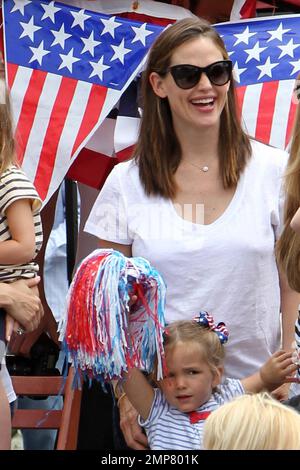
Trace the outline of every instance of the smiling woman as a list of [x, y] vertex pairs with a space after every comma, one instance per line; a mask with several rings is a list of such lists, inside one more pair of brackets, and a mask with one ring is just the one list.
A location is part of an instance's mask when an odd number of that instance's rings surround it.
[[[217, 31], [205, 21], [197, 18], [179, 21], [162, 32], [151, 48], [142, 81], [141, 99], [143, 110], [139, 136], [133, 160], [121, 163], [113, 169], [99, 195], [88, 219], [85, 230], [98, 237], [102, 248], [113, 248], [128, 256], [143, 256], [160, 272], [167, 286], [165, 317], [170, 324], [176, 320], [191, 319], [201, 309], [211, 312], [218, 321], [225, 321], [231, 333], [231, 339], [226, 348], [225, 368], [228, 375], [235, 378], [253, 373], [279, 348], [281, 331], [280, 320], [280, 305], [282, 309], [283, 347], [288, 350], [293, 341], [293, 332], [299, 298], [279, 276], [274, 254], [274, 246], [281, 229], [280, 223], [283, 202], [280, 188], [287, 157], [284, 152], [254, 141], [245, 133], [237, 116], [234, 85], [229, 56]], [[132, 419], [134, 411], [125, 396], [120, 402], [121, 426], [128, 444], [136, 449], [145, 448], [147, 441]], [[287, 395], [287, 387], [277, 392], [281, 398]]]

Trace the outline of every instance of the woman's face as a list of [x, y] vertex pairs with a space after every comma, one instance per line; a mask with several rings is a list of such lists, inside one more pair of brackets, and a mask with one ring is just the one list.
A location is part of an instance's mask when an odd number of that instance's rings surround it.
[[[199, 81], [192, 89], [180, 89], [176, 84], [170, 72], [165, 77], [161, 77], [154, 72], [150, 76], [150, 81], [155, 93], [162, 98], [168, 98], [169, 103], [172, 114], [174, 127], [175, 129], [189, 129], [194, 126], [197, 130], [219, 126], [220, 116], [226, 101], [230, 82], [221, 86], [217, 86], [212, 84], [205, 73], [202, 73]], [[190, 40], [177, 48], [174, 52], [171, 58], [170, 66], [185, 64], [196, 65], [194, 66], [205, 67], [213, 63], [224, 59], [221, 51], [214, 43], [211, 39], [200, 36], [198, 38]]]

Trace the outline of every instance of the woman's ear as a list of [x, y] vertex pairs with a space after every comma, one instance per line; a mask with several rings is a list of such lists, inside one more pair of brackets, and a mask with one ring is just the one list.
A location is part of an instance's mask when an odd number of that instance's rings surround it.
[[164, 84], [164, 80], [159, 74], [155, 72], [151, 72], [151, 73], [149, 76], [149, 81], [155, 94], [161, 98], [165, 98], [167, 97], [167, 93], [166, 93]]
[[218, 366], [214, 374], [212, 386], [213, 386], [213, 388], [217, 387], [221, 382], [222, 381], [222, 377], [224, 372], [224, 370], [223, 366]]

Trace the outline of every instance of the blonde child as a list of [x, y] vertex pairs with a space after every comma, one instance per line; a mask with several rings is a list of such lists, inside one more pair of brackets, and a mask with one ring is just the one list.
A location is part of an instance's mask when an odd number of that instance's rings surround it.
[[244, 395], [237, 398], [221, 407], [212, 413], [207, 420], [204, 427], [204, 448], [208, 450], [300, 450], [300, 416], [297, 412], [275, 400], [266, 393], [262, 393], [251, 395]]
[[185, 450], [202, 448], [202, 438], [204, 422], [210, 412], [231, 399], [246, 392], [258, 392], [264, 389], [271, 391], [286, 382], [292, 382], [296, 380], [291, 375], [297, 370], [291, 359], [292, 354], [281, 351], [276, 351], [257, 373], [242, 380], [228, 379], [222, 382], [224, 351], [223, 343], [227, 340], [227, 331], [224, 324], [214, 325], [212, 317], [205, 312], [200, 312], [199, 317], [192, 321], [178, 321], [169, 325], [166, 331], [164, 343], [165, 348], [167, 373], [164, 379], [159, 382], [157, 388], [152, 387], [139, 369], [131, 369], [122, 382], [122, 386], [129, 400], [139, 413], [139, 420], [146, 432], [150, 448], [162, 450], [179, 449]]

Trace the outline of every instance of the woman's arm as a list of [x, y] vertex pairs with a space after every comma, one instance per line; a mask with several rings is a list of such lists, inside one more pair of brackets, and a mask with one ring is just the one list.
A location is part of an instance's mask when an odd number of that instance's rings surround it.
[[292, 219], [290, 225], [291, 227], [296, 233], [300, 235], [300, 208], [299, 208]]
[[21, 199], [14, 202], [7, 208], [6, 213], [7, 221], [11, 238], [12, 239], [0, 242], [0, 264], [15, 264], [19, 265], [31, 261], [35, 253], [35, 232], [31, 204], [29, 199]]

